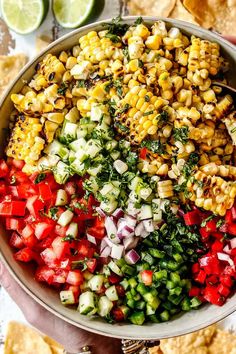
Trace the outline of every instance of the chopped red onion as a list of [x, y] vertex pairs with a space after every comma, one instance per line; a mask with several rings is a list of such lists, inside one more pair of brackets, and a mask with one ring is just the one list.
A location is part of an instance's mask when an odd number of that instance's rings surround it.
[[128, 238], [125, 238], [123, 241], [124, 248], [127, 250], [129, 250], [136, 247], [139, 241], [139, 238], [137, 237], [132, 237]]
[[149, 232], [145, 230], [144, 230], [141, 235], [142, 238], [147, 238], [145, 237], [149, 236], [150, 232]]
[[117, 228], [115, 224], [115, 223], [111, 217], [107, 216], [105, 219], [105, 222], [104, 226], [105, 226], [108, 237], [111, 239], [111, 237], [116, 237], [117, 233]]
[[115, 243], [112, 247], [111, 251], [111, 255], [110, 256], [115, 259], [121, 259], [124, 249], [124, 246], [122, 245], [115, 245]]
[[124, 258], [125, 258], [126, 262], [129, 264], [135, 264], [139, 261], [140, 257], [138, 253], [133, 249], [129, 250], [131, 251], [128, 251]]
[[132, 216], [136, 217], [137, 215], [140, 211], [140, 209], [135, 208], [134, 204], [135, 206], [135, 204], [130, 202], [129, 204], [128, 202], [127, 210], [126, 208], [128, 214]]
[[105, 217], [106, 216], [105, 212], [99, 207], [96, 207], [96, 210], [100, 216]]
[[236, 248], [236, 237], [234, 237], [234, 238], [230, 240], [231, 247], [232, 249]]
[[146, 231], [149, 232], [149, 233], [154, 231], [154, 229], [153, 220], [151, 219], [147, 220], [143, 220], [143, 224]]
[[109, 256], [110, 256], [111, 252], [111, 248], [108, 246], [104, 248], [100, 255], [100, 257], [104, 257], [105, 258]]
[[123, 217], [124, 215], [124, 211], [120, 208], [116, 209], [112, 214], [112, 216], [116, 218], [117, 219], [119, 219]]
[[113, 244], [118, 243], [120, 243], [120, 241], [118, 238], [119, 242], [114, 242], [114, 240], [112, 240], [106, 236], [105, 238], [104, 236], [104, 240], [105, 240], [107, 245], [110, 247], [114, 246], [113, 245]]
[[230, 265], [230, 266], [234, 267], [234, 263], [233, 261], [228, 254], [218, 252], [217, 255], [218, 259], [224, 261], [228, 262]]
[[97, 244], [96, 239], [95, 237], [89, 234], [87, 234], [87, 240], [96, 245]]
[[145, 230], [144, 225], [142, 220], [141, 222], [138, 222], [140, 223], [136, 225], [135, 230], [135, 236], [141, 236], [142, 232]]
[[106, 241], [106, 237], [102, 239], [101, 242], [100, 247], [100, 251], [102, 251], [106, 246], [107, 248], [107, 244], [108, 245]]
[[130, 226], [135, 227], [135, 226], [137, 222], [137, 221], [136, 217], [129, 215], [125, 215], [124, 217], [126, 221], [126, 223]]

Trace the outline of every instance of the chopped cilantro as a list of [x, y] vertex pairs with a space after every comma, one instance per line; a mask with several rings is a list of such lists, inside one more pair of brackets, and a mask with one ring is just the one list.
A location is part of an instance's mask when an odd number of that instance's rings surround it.
[[144, 64], [142, 60], [138, 59], [138, 66], [141, 68], [143, 68]]
[[53, 207], [49, 209], [50, 216], [53, 220], [57, 220], [57, 216], [58, 208], [57, 207]]
[[215, 215], [213, 214], [209, 216], [202, 221], [201, 226], [201, 227], [205, 227], [208, 221], [209, 221], [215, 218]]
[[127, 58], [127, 60], [130, 60], [129, 55], [128, 47], [124, 47], [126, 48], [123, 48], [123, 53], [125, 58]]
[[135, 20], [134, 25], [138, 25], [143, 23], [143, 18], [142, 17], [138, 17], [136, 21]]
[[145, 147], [149, 150], [154, 153], [163, 154], [165, 153], [165, 144], [163, 144], [158, 140], [145, 140], [141, 143], [141, 147]]
[[67, 241], [71, 242], [75, 240], [74, 236], [69, 234], [67, 235], [64, 237], [63, 237], [61, 241], [63, 242], [67, 242]]
[[59, 87], [57, 91], [59, 95], [63, 95], [64, 96], [66, 91], [68, 87], [63, 81], [60, 87]]
[[74, 207], [78, 209], [80, 209], [86, 211], [87, 209], [87, 207], [83, 204], [79, 202], [75, 202], [77, 203], [74, 203]]
[[216, 224], [216, 227], [219, 228], [225, 224], [225, 220], [223, 219], [219, 219]]
[[85, 86], [85, 80], [78, 80], [77, 83], [77, 87], [80, 88], [86, 87]]
[[105, 37], [110, 39], [113, 43], [117, 43], [121, 42], [121, 38], [115, 34], [109, 33], [108, 32], [105, 36]]
[[133, 152], [130, 151], [128, 154], [127, 158], [126, 156], [126, 161], [128, 165], [131, 169], [134, 167], [136, 167], [136, 162], [137, 164], [138, 157], [137, 153]]
[[144, 95], [146, 96], [144, 97], [146, 102], [149, 102], [150, 101], [150, 97], [148, 95]]
[[120, 123], [116, 122], [114, 123], [116, 124], [114, 124], [116, 128], [120, 130], [120, 131], [124, 133], [128, 133], [129, 131], [129, 129], [124, 125]]
[[186, 144], [188, 141], [188, 136], [189, 130], [188, 126], [184, 126], [180, 128], [174, 128], [173, 133], [174, 133], [173, 137], [174, 135], [174, 140], [176, 141], [180, 141], [181, 143]]
[[153, 109], [152, 111], [145, 112], [143, 115], [143, 116], [147, 116], [153, 114], [154, 113]]
[[106, 34], [111, 34], [119, 36], [123, 36], [126, 32], [129, 26], [130, 25], [121, 23], [122, 19], [121, 16], [117, 16], [119, 17], [114, 18], [111, 23], [104, 23], [103, 25], [108, 31], [109, 32]]
[[39, 173], [34, 182], [36, 184], [40, 183], [42, 181], [46, 178], [46, 174], [44, 173]]
[[197, 164], [199, 160], [199, 155], [197, 153], [193, 152], [189, 155], [188, 161], [184, 164], [182, 171], [183, 174], [185, 178], [188, 178], [191, 174], [194, 168]]

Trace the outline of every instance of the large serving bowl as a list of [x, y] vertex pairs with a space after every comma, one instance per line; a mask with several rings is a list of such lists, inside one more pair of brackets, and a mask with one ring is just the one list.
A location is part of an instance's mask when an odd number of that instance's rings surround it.
[[[141, 327], [130, 324], [117, 324], [111, 325], [98, 318], [90, 318], [81, 315], [73, 309], [62, 306], [60, 301], [58, 292], [51, 289], [34, 280], [34, 270], [28, 265], [16, 262], [12, 255], [12, 251], [8, 244], [6, 232], [1, 225], [1, 233], [0, 248], [0, 256], [12, 275], [23, 289], [39, 303], [48, 310], [57, 316], [74, 325], [99, 334], [120, 338], [141, 339], [159, 339], [181, 335], [198, 330], [222, 319], [236, 310], [236, 295], [230, 298], [223, 307], [219, 307], [212, 305], [204, 305], [198, 310], [182, 314], [168, 322], [157, 324], [149, 323]], [[70, 48], [78, 43], [79, 38], [92, 30], [101, 30], [103, 24], [99, 22], [79, 29], [57, 40], [26, 66], [15, 79], [8, 90], [5, 94], [0, 103], [0, 128], [1, 154], [3, 154], [5, 144], [4, 140], [5, 130], [9, 123], [8, 119], [13, 106], [10, 99], [11, 94], [19, 92], [23, 86], [25, 81], [28, 81], [33, 75], [37, 63], [42, 60], [43, 56], [48, 53], [58, 53], [63, 50]], [[229, 83], [236, 88], [236, 48], [218, 35], [193, 25], [177, 20], [164, 19], [169, 27], [176, 26], [188, 35], [195, 35], [219, 43], [222, 49], [222, 54], [230, 61], [230, 68], [228, 74]], [[145, 17], [145, 22], [151, 25], [158, 19], [154, 17]], [[136, 17], [128, 17], [124, 20], [126, 24], [131, 24], [135, 21]]]

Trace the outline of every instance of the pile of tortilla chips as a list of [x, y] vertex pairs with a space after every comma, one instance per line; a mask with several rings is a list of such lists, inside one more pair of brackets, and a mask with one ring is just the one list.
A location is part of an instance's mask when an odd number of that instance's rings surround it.
[[236, 354], [236, 336], [228, 332], [221, 330], [214, 325], [193, 333], [178, 337], [174, 338], [166, 339], [160, 341], [160, 345], [149, 350], [150, 354]]
[[15, 322], [10, 322], [8, 325], [5, 343], [4, 346], [4, 354], [64, 354], [65, 352], [64, 348], [59, 344], [52, 339], [46, 336], [41, 335], [33, 329], [21, 323]]
[[207, 29], [211, 29], [224, 35], [236, 35], [236, 0], [148, 0], [128, 0], [128, 10], [131, 15], [166, 17], [177, 19], [197, 24]]

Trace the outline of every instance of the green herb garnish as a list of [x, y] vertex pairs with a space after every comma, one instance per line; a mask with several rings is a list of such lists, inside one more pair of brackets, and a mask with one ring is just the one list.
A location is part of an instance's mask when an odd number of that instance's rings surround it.
[[145, 140], [141, 143], [141, 147], [145, 147], [149, 150], [154, 153], [156, 153], [160, 154], [160, 155], [165, 153], [165, 144], [162, 143], [158, 140]]
[[173, 133], [174, 139], [175, 141], [179, 141], [184, 144], [186, 144], [188, 142], [189, 138], [188, 139], [189, 128], [186, 126], [184, 126], [180, 128], [174, 128], [173, 132], [174, 134]]
[[37, 184], [41, 182], [46, 178], [46, 174], [44, 173], [39, 173], [37, 177], [36, 178], [34, 183]]

